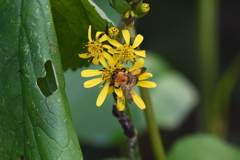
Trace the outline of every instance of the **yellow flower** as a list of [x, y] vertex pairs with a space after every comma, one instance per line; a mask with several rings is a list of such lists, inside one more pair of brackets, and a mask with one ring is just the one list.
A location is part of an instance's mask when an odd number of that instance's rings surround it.
[[[152, 77], [152, 74], [150, 73], [143, 73], [138, 76], [138, 81], [136, 85], [147, 88], [155, 88], [157, 86], [156, 83], [149, 81], [144, 81], [150, 77]], [[123, 111], [125, 108], [125, 106], [126, 92], [125, 94], [123, 89], [115, 91], [115, 92], [117, 96], [117, 107], [119, 111]], [[145, 104], [138, 94], [131, 88], [130, 93], [126, 93], [128, 94], [131, 94], [132, 97], [131, 97], [135, 103], [140, 109], [144, 109], [146, 108]], [[126, 70], [125, 74], [130, 73], [139, 68], [142, 68], [144, 64], [144, 60], [141, 58], [136, 62], [132, 68], [126, 69]]]
[[129, 61], [127, 60], [135, 61], [137, 58], [142, 57], [146, 57], [146, 51], [144, 50], [136, 50], [137, 47], [141, 44], [143, 40], [143, 36], [139, 34], [136, 37], [133, 43], [133, 45], [130, 45], [130, 34], [128, 30], [122, 30], [122, 32], [125, 42], [125, 44], [122, 44], [115, 40], [109, 38], [108, 40], [110, 44], [111, 44], [116, 47], [115, 49], [111, 48], [108, 49], [108, 52], [112, 54], [115, 61]]
[[103, 64], [104, 68], [103, 70], [92, 70], [90, 69], [82, 71], [81, 74], [82, 77], [91, 77], [99, 75], [101, 75], [101, 77], [92, 79], [85, 82], [84, 83], [84, 87], [86, 88], [90, 88], [95, 86], [101, 83], [102, 81], [103, 87], [103, 88], [98, 96], [96, 103], [96, 106], [101, 106], [105, 100], [107, 95], [112, 93], [115, 92], [113, 91], [118, 92], [119, 88], [115, 88], [112, 84], [113, 83], [112, 76], [112, 75], [116, 73], [116, 69], [117, 70], [121, 69], [122, 65], [120, 65], [116, 64], [113, 60], [113, 62], [108, 62], [111, 64], [109, 65], [104, 65]]
[[88, 38], [89, 42], [85, 45], [85, 48], [88, 48], [88, 52], [86, 53], [79, 54], [79, 57], [85, 59], [89, 58], [89, 60], [91, 60], [94, 65], [98, 65], [100, 61], [102, 65], [107, 65], [105, 59], [112, 63], [114, 62], [113, 58], [104, 50], [112, 48], [108, 45], [101, 43], [103, 42], [107, 40], [108, 40], [108, 36], [102, 32], [97, 32], [95, 38], [95, 42], [91, 37], [91, 26], [90, 24], [88, 31]]

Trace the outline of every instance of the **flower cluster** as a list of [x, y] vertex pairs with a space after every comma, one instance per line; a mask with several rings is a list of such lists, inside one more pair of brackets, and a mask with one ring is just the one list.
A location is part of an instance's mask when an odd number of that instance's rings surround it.
[[[138, 34], [132, 42], [131, 39], [130, 34], [128, 30], [123, 30], [121, 31], [124, 41], [122, 44], [115, 39], [119, 32], [118, 28], [114, 27], [108, 28], [107, 33], [103, 32], [97, 32], [94, 39], [92, 39], [91, 34], [91, 24], [88, 30], [88, 43], [85, 44], [85, 48], [87, 48], [87, 52], [78, 55], [81, 58], [87, 59], [95, 65], [101, 64], [103, 66], [103, 70], [96, 70], [88, 69], [81, 72], [81, 77], [87, 77], [100, 76], [100, 77], [89, 80], [84, 83], [84, 88], [90, 88], [95, 86], [101, 83], [102, 89], [97, 99], [96, 103], [97, 107], [102, 105], [107, 95], [112, 93], [115, 95], [115, 99], [117, 103], [117, 107], [119, 111], [123, 111], [125, 108], [125, 101], [130, 103], [135, 102], [137, 106], [141, 109], [145, 109], [146, 107], [143, 101], [140, 96], [131, 88], [136, 85], [143, 87], [150, 88], [155, 88], [156, 84], [150, 81], [146, 81], [150, 76], [151, 78], [153, 74], [145, 72], [146, 68], [142, 66], [144, 66], [144, 59], [141, 57], [146, 57], [146, 50], [138, 50], [139, 45], [141, 44], [144, 38], [142, 35]], [[132, 61], [134, 64], [132, 68], [125, 68], [125, 64], [127, 64]]]

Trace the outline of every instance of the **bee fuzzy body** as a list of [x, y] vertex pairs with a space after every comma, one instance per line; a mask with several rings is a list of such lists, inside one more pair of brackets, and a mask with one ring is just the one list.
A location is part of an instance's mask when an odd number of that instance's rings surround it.
[[125, 97], [127, 101], [131, 104], [133, 101], [132, 94], [132, 87], [136, 85], [138, 82], [138, 76], [145, 72], [147, 68], [143, 67], [141, 68], [136, 69], [131, 72], [127, 73], [121, 71], [116, 73], [112, 76], [113, 81], [121, 87]]

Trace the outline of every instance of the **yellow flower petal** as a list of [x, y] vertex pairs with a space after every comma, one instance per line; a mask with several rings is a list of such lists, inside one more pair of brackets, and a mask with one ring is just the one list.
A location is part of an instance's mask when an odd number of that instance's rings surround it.
[[131, 72], [139, 68], [142, 68], [144, 65], [144, 60], [145, 59], [141, 58], [139, 59], [135, 62], [133, 67], [131, 69], [130, 67], [128, 71]]
[[85, 58], [90, 58], [91, 56], [91, 54], [85, 53], [81, 53], [83, 54], [78, 54], [80, 58], [87, 59]]
[[81, 72], [81, 76], [84, 77], [90, 77], [102, 74], [103, 72], [99, 70], [95, 70], [87, 69], [89, 70], [84, 70]]
[[130, 43], [130, 34], [128, 30], [122, 30], [122, 33], [126, 44], [129, 45]]
[[108, 49], [112, 49], [112, 47], [108, 45], [104, 44], [103, 43], [102, 47]]
[[145, 59], [141, 58], [137, 60], [134, 64], [133, 68], [140, 68], [144, 66], [144, 60]]
[[106, 61], [103, 56], [100, 56], [99, 59], [100, 62], [106, 69], [107, 65]]
[[116, 47], [121, 47], [123, 45], [121, 44], [117, 41], [109, 38], [108, 41], [109, 43]]
[[122, 97], [123, 96], [123, 92], [121, 88], [115, 88], [115, 93], [116, 93], [118, 97]]
[[[103, 42], [109, 39], [107, 35], [105, 33], [99, 40], [99, 42]], [[104, 33], [103, 31], [102, 33]]]
[[90, 42], [92, 41], [91, 34], [91, 25], [89, 25], [88, 32], [88, 38]]
[[147, 88], [154, 88], [158, 85], [154, 82], [150, 81], [140, 81], [136, 84], [139, 86]]
[[141, 98], [140, 98], [136, 92], [132, 90], [133, 93], [132, 96], [135, 103], [140, 109], [145, 109], [146, 108], [145, 104]]
[[99, 64], [99, 60], [98, 57], [94, 57], [92, 60], [92, 62], [94, 65], [98, 65]]
[[114, 92], [115, 89], [116, 88], [110, 85], [108, 91], [107, 95], [108, 94], [110, 94]]
[[[107, 52], [104, 52], [103, 55], [107, 60], [110, 65], [113, 66], [117, 63], [116, 62], [113, 58], [114, 57], [110, 56]], [[108, 68], [106, 66], [103, 67]]]
[[106, 98], [108, 92], [109, 86], [110, 83], [108, 81], [104, 86], [99, 95], [96, 102], [96, 106], [100, 107]]
[[132, 46], [134, 48], [138, 47], [142, 42], [144, 38], [143, 37], [141, 34], [138, 34], [136, 37]]
[[114, 54], [116, 51], [116, 49], [108, 49], [108, 52], [112, 54]]
[[114, 54], [113, 57], [114, 61], [117, 62], [118, 62], [119, 58], [120, 57]]
[[119, 111], [123, 111], [125, 108], [125, 100], [124, 96], [122, 97], [117, 97], [117, 108]]
[[144, 80], [150, 77], [152, 77], [152, 74], [150, 73], [145, 73], [141, 74], [138, 78], [138, 80]]
[[[98, 38], [101, 43], [103, 41], [100, 41], [99, 37], [101, 34], [105, 34], [105, 32], [99, 32], [99, 31], [96, 33], [95, 40], [98, 40]], [[102, 38], [102, 37], [101, 36], [101, 38]], [[107, 40], [107, 39], [106, 38], [106, 40]]]
[[94, 79], [89, 80], [85, 82], [84, 83], [84, 88], [90, 88], [95, 86], [102, 82], [102, 78], [96, 78]]
[[134, 51], [135, 54], [142, 57], [146, 57], [146, 51], [144, 50], [137, 50], [139, 51]]

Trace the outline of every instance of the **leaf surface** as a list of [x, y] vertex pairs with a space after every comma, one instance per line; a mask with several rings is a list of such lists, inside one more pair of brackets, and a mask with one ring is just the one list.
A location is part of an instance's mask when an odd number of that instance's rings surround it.
[[169, 153], [168, 159], [171, 160], [239, 160], [240, 158], [240, 149], [236, 147], [232, 146], [226, 142], [210, 135], [204, 134], [198, 134], [196, 135], [188, 136], [181, 139], [174, 144]]
[[50, 4], [48, 0], [41, 0], [21, 1], [17, 0], [7, 1], [0, 2], [0, 67], [0, 73], [1, 77], [0, 86], [0, 140], [1, 144], [0, 149], [0, 155], [1, 159], [18, 159], [22, 158], [27, 159], [82, 159], [82, 155], [76, 133], [73, 126], [68, 103], [64, 90], [65, 85], [56, 36], [53, 23]]
[[88, 29], [89, 25], [92, 25], [92, 37], [94, 40], [96, 31], [104, 31], [107, 23], [107, 18], [103, 12], [96, 6], [93, 6], [89, 1], [85, 0], [78, 0], [74, 1], [64, 0], [51, 0], [52, 9], [54, 22], [55, 24], [56, 32], [58, 39], [59, 47], [61, 54], [62, 58], [62, 62], [64, 70], [70, 69], [74, 70], [82, 66], [88, 66], [90, 63], [85, 59], [79, 58], [78, 54], [87, 52], [87, 49], [83, 48], [84, 47], [83, 43], [88, 43]]

